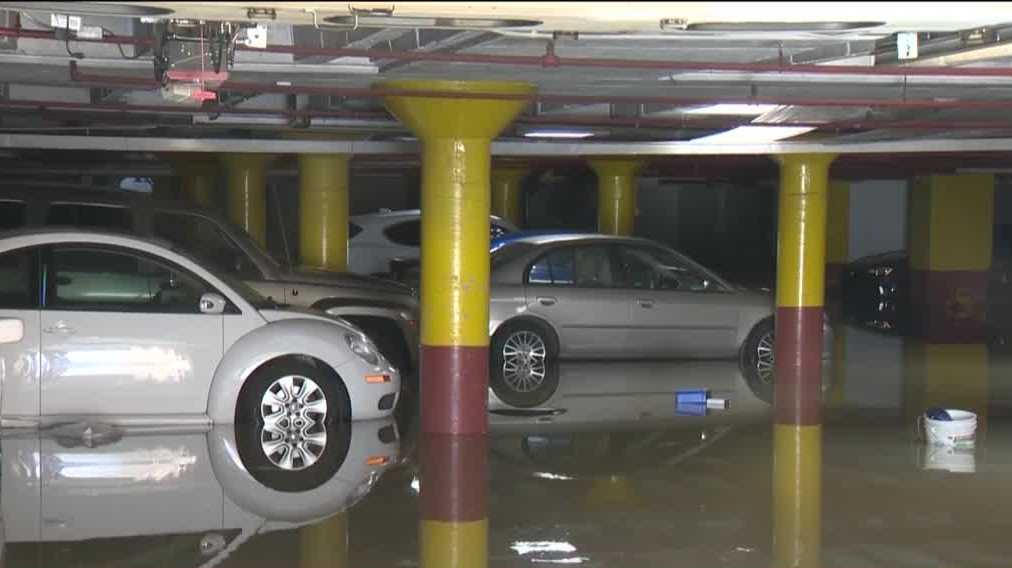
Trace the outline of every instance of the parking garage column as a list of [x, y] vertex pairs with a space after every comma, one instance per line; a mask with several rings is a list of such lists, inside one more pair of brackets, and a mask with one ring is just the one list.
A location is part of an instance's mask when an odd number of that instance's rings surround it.
[[774, 476], [774, 566], [806, 567], [819, 565], [821, 542], [821, 366], [826, 237], [826, 215], [829, 166], [835, 156], [827, 154], [780, 155], [779, 214], [775, 329]]
[[598, 232], [615, 235], [633, 235], [636, 211], [636, 176], [643, 165], [641, 160], [626, 158], [596, 158], [588, 161], [598, 178]]
[[333, 154], [303, 154], [298, 157], [299, 165], [300, 195], [299, 201], [300, 221], [299, 230], [301, 263], [307, 267], [345, 272], [347, 265], [349, 232], [348, 213], [349, 162], [352, 156]]
[[921, 378], [919, 382], [908, 381], [905, 398], [908, 416], [918, 416], [933, 405], [970, 410], [978, 414], [978, 437], [986, 433], [988, 392], [990, 383], [987, 338], [988, 283], [993, 251], [994, 194], [995, 180], [992, 174], [931, 175], [915, 179], [911, 185], [908, 211], [909, 245], [909, 315], [912, 336], [919, 340], [905, 344], [906, 363], [911, 372]]
[[268, 156], [261, 154], [245, 154], [235, 153], [222, 155], [221, 159], [226, 171], [227, 181], [227, 214], [231, 221], [241, 227], [257, 242], [262, 246], [266, 246], [266, 177], [265, 173]]
[[[487, 399], [489, 320], [489, 285], [490, 143], [523, 108], [534, 89], [526, 83], [450, 81], [400, 80], [379, 83], [379, 89], [404, 92], [384, 96], [387, 108], [422, 140], [421, 344], [420, 388], [422, 432], [456, 434], [487, 432]], [[446, 92], [455, 97], [413, 96], [409, 91]], [[476, 92], [505, 98], [463, 98]]]
[[497, 165], [493, 168], [491, 183], [492, 199], [491, 213], [505, 219], [518, 227], [522, 226], [524, 221], [522, 207], [522, 183], [529, 171], [526, 166], [519, 164]]
[[181, 176], [180, 190], [183, 198], [203, 208], [211, 209], [215, 206], [216, 198], [215, 194], [218, 178], [218, 164], [211, 159], [197, 155], [184, 154], [174, 161], [175, 168]]

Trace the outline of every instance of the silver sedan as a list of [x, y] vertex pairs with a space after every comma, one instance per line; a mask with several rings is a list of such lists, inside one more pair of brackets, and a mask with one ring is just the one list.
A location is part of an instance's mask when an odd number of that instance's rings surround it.
[[[490, 386], [501, 400], [515, 406], [537, 406], [553, 394], [558, 382], [556, 363], [559, 359], [739, 359], [746, 379], [772, 394], [773, 368], [774, 309], [771, 295], [738, 288], [690, 259], [658, 243], [642, 239], [590, 234], [558, 234], [517, 237], [493, 250], [490, 303], [491, 365]], [[826, 344], [831, 346], [831, 335], [826, 329]]]

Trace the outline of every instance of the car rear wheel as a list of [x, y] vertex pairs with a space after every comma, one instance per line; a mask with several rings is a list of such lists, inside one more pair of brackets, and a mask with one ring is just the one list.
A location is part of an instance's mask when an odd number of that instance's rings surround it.
[[548, 400], [558, 388], [558, 372], [557, 368], [558, 344], [553, 333], [544, 324], [526, 320], [503, 325], [494, 335], [491, 342], [490, 367], [490, 385], [494, 393], [506, 404], [523, 408], [537, 406]]
[[741, 356], [742, 371], [749, 386], [758, 397], [768, 403], [772, 403], [773, 399], [775, 380], [774, 321], [771, 317], [761, 321], [752, 329], [743, 346]]
[[239, 453], [250, 474], [269, 488], [281, 491], [305, 491], [326, 482], [338, 469], [346, 451], [340, 438], [333, 435], [334, 427], [344, 422], [346, 396], [339, 380], [331, 374], [309, 364], [293, 362], [269, 364], [254, 372], [244, 384], [238, 402], [235, 428]]

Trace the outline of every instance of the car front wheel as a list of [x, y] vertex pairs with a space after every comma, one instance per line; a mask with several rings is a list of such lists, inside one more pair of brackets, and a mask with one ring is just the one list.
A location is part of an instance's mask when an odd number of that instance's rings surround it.
[[346, 447], [332, 435], [335, 425], [344, 422], [345, 395], [338, 378], [311, 365], [293, 362], [269, 364], [254, 372], [243, 386], [238, 402], [235, 428], [239, 453], [250, 474], [269, 488], [281, 491], [305, 491], [326, 482], [339, 469]]
[[774, 367], [775, 363], [774, 350], [774, 321], [771, 317], [761, 321], [752, 329], [743, 346], [741, 356], [742, 371], [750, 388], [759, 398], [768, 403], [772, 403], [773, 399], [775, 382]]
[[490, 367], [490, 386], [499, 399], [509, 405], [524, 408], [534, 407], [547, 401], [557, 389], [559, 380], [557, 366], [558, 344], [553, 333], [543, 324], [527, 320], [504, 324], [494, 335], [491, 342]]

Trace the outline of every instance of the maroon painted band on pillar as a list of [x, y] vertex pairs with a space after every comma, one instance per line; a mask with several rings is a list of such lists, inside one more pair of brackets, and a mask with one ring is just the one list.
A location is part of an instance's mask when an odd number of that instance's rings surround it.
[[778, 307], [776, 311], [775, 348], [775, 395], [774, 402], [776, 423], [788, 425], [813, 425], [821, 423], [822, 354], [823, 350], [823, 307]]
[[420, 509], [421, 519], [448, 522], [471, 522], [487, 518], [487, 454], [488, 444], [486, 435], [422, 435], [420, 440], [419, 459], [421, 470]]
[[448, 434], [483, 434], [487, 432], [488, 362], [488, 346], [435, 346], [423, 345], [420, 354], [420, 407], [422, 432]]
[[932, 343], [981, 343], [987, 340], [987, 298], [989, 271], [953, 270], [949, 271], [913, 270], [910, 273], [910, 303], [909, 310], [912, 335]]

